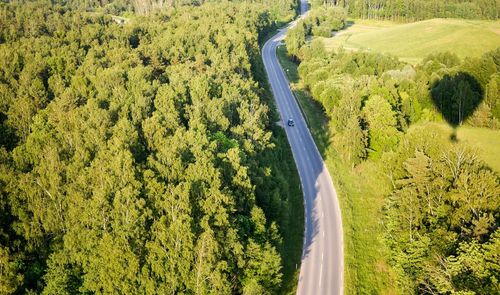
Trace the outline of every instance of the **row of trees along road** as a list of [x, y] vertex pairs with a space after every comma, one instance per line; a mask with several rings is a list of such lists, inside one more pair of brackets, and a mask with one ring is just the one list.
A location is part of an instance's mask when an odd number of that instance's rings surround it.
[[[454, 125], [466, 124], [499, 129], [500, 111], [500, 48], [479, 58], [468, 58], [462, 61], [452, 54], [444, 53], [430, 55], [416, 66], [405, 64], [393, 57], [368, 52], [326, 52], [319, 38], [306, 43], [309, 34], [315, 35], [314, 26], [323, 26], [321, 19], [329, 19], [331, 15], [339, 15], [335, 7], [311, 11], [311, 17], [299, 23], [287, 36], [286, 44], [293, 59], [300, 62], [299, 73], [313, 99], [320, 103], [330, 121], [332, 132], [331, 144], [345, 163], [353, 167], [367, 161], [379, 163], [379, 171], [389, 179], [382, 220], [373, 220], [382, 223], [385, 231], [381, 238], [390, 250], [389, 261], [397, 281], [397, 290], [402, 294], [495, 294], [499, 291], [500, 265], [500, 177], [488, 167], [464, 144], [451, 142], [422, 122], [447, 120]], [[331, 13], [319, 19], [317, 13]], [[345, 19], [338, 19], [341, 24], [345, 23]]]
[[[258, 40], [277, 20], [268, 13], [274, 1], [258, 4], [224, 2], [178, 7], [144, 17], [134, 17], [124, 24], [117, 24], [105, 11], [117, 12], [133, 8], [137, 1], [40, 1], [0, 3], [0, 293], [85, 294], [264, 294], [277, 292], [282, 281], [281, 230], [289, 218], [287, 176], [281, 174], [274, 161], [285, 161], [270, 128], [268, 107], [254, 75], [260, 56]], [[282, 13], [294, 14], [291, 5]]]

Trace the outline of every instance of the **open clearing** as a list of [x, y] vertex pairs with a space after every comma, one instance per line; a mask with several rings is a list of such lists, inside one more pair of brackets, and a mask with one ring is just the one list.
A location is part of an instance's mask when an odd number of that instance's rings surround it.
[[339, 32], [333, 38], [323, 38], [326, 48], [331, 50], [342, 47], [348, 50], [368, 50], [392, 54], [410, 63], [417, 63], [423, 58], [431, 53], [449, 51], [457, 54], [460, 58], [469, 57], [477, 57], [486, 52], [500, 47], [500, 21], [487, 21], [452, 19], [432, 19], [408, 24], [399, 24], [387, 21], [378, 21], [354, 20], [351, 26]]
[[[464, 125], [457, 128], [457, 139], [459, 143], [463, 143], [477, 151], [478, 156], [485, 164], [498, 173], [500, 173], [500, 130], [485, 128], [468, 126]], [[445, 123], [429, 122], [419, 123], [413, 126], [425, 125], [428, 128], [442, 131], [442, 136], [449, 138], [453, 131], [452, 127]]]

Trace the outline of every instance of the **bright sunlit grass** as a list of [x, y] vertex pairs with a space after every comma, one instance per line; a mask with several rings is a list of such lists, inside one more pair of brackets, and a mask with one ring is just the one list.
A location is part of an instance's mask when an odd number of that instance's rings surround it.
[[445, 51], [453, 52], [461, 58], [468, 57], [478, 57], [486, 52], [500, 47], [500, 21], [488, 21], [453, 19], [433, 19], [413, 23], [399, 24], [387, 21], [361, 20], [354, 20], [351, 26], [345, 30], [338, 32], [333, 38], [323, 38], [326, 48], [331, 50], [342, 47], [348, 50], [365, 50], [381, 52], [391, 54], [411, 63], [417, 63], [428, 54]]
[[[485, 162], [486, 165], [500, 174], [500, 130], [468, 126], [462, 126], [457, 129], [457, 141], [465, 143], [476, 150], [480, 159]], [[426, 124], [432, 127], [438, 128], [443, 130], [443, 136], [450, 136], [452, 133], [452, 128], [448, 125], [444, 123], [421, 123]]]

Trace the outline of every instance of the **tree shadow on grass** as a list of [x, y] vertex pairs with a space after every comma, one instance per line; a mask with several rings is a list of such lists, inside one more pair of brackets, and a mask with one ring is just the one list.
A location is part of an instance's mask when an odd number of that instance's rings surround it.
[[434, 104], [437, 109], [442, 115], [445, 120], [453, 127], [453, 131], [450, 137], [451, 141], [457, 141], [456, 128], [462, 125], [474, 112], [478, 107], [484, 98], [484, 92], [480, 84], [474, 76], [464, 72], [456, 72], [458, 73], [444, 75], [443, 78], [433, 83], [431, 89], [431, 96]]

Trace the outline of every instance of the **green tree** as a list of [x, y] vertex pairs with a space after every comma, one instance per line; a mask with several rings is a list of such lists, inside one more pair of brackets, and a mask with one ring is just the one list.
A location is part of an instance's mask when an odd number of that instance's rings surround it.
[[380, 96], [374, 95], [367, 100], [363, 110], [364, 117], [367, 123], [368, 127], [370, 154], [373, 157], [379, 157], [384, 152], [389, 151], [397, 145], [399, 138], [399, 133], [396, 128], [397, 124], [394, 113], [391, 108], [390, 104], [386, 100]]

